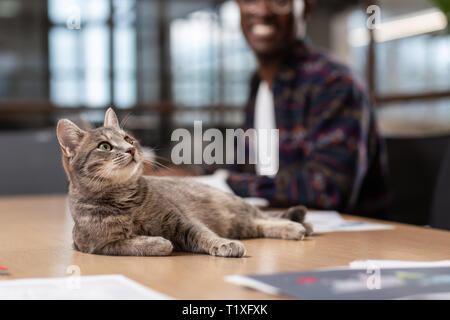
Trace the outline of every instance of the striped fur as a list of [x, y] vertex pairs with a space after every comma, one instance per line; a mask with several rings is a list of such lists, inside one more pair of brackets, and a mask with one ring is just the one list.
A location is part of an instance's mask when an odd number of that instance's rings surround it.
[[[303, 222], [306, 209], [300, 206], [289, 209], [286, 213], [278, 217], [273, 217], [248, 204], [238, 197], [186, 179], [163, 177], [142, 177], [143, 159], [142, 150], [138, 142], [131, 135], [120, 129], [116, 116], [110, 108], [106, 114], [104, 126], [100, 128], [84, 131], [68, 120], [61, 120], [58, 124], [58, 137], [63, 154], [63, 162], [70, 184], [69, 190], [70, 208], [74, 223], [73, 234], [74, 248], [82, 252], [97, 254], [142, 256], [169, 255], [173, 249], [226, 257], [241, 257], [245, 255], [245, 246], [235, 239], [244, 239], [262, 237], [302, 240], [304, 236], [312, 234], [311, 226]], [[98, 145], [105, 141], [114, 147], [111, 151], [99, 150]], [[130, 148], [135, 148], [134, 159], [130, 152]]]

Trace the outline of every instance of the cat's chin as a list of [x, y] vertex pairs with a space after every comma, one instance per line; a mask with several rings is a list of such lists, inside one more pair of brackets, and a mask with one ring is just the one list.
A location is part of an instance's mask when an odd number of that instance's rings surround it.
[[139, 178], [142, 174], [143, 167], [141, 162], [135, 161], [137, 160], [131, 160], [126, 166], [119, 169], [116, 173], [118, 180], [125, 182], [126, 182], [133, 179]]

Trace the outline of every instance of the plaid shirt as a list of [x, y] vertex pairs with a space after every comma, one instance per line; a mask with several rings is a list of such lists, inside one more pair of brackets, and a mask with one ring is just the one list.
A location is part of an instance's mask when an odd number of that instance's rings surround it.
[[[363, 87], [351, 74], [348, 68], [332, 60], [326, 55], [313, 49], [303, 42], [298, 42], [286, 57], [274, 80], [273, 89], [276, 122], [280, 137], [279, 146], [279, 172], [274, 178], [256, 175], [254, 165], [235, 165], [227, 181], [236, 194], [243, 197], [262, 197], [267, 199], [272, 206], [290, 206], [300, 204], [319, 209], [331, 209], [371, 217], [386, 218], [389, 201], [387, 182], [387, 161], [384, 143], [377, 131], [374, 112]], [[256, 74], [252, 81], [250, 98], [246, 110], [246, 121], [243, 129], [253, 128], [255, 100], [260, 80]]]

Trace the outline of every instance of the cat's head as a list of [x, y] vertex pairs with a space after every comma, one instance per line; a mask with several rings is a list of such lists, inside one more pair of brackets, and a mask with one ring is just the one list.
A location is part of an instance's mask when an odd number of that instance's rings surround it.
[[91, 190], [101, 190], [110, 186], [130, 183], [139, 179], [142, 174], [143, 168], [143, 156], [142, 149], [138, 141], [129, 134], [120, 128], [118, 119], [114, 111], [110, 108], [106, 113], [103, 127], [85, 131], [69, 120], [65, 119], [59, 121], [57, 127], [57, 135], [62, 150], [64, 167], [71, 183], [75, 186], [81, 187]]

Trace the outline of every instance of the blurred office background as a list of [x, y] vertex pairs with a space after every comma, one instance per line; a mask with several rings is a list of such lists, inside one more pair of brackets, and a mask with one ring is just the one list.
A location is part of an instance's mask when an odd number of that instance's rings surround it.
[[[202, 120], [204, 127], [229, 128], [238, 127], [243, 121], [243, 110], [249, 90], [249, 80], [256, 67], [256, 62], [241, 33], [239, 11], [234, 0], [0, 0], [0, 195], [64, 193], [68, 185], [60, 164], [59, 151], [54, 131], [57, 118], [66, 117], [76, 120], [84, 119], [95, 124], [101, 123], [106, 106], [115, 106], [127, 129], [131, 131], [146, 145], [152, 147], [163, 157], [170, 155], [170, 134], [175, 127], [193, 127], [193, 120]], [[393, 220], [425, 225], [441, 224], [442, 212], [450, 211], [446, 195], [450, 193], [450, 178], [445, 178], [450, 162], [449, 144], [450, 134], [450, 35], [446, 16], [450, 0], [318, 0], [308, 25], [308, 37], [314, 45], [327, 49], [339, 59], [349, 64], [366, 84], [376, 104], [380, 128], [387, 139], [394, 194]], [[373, 4], [381, 7], [381, 30], [367, 30], [367, 7]]]

